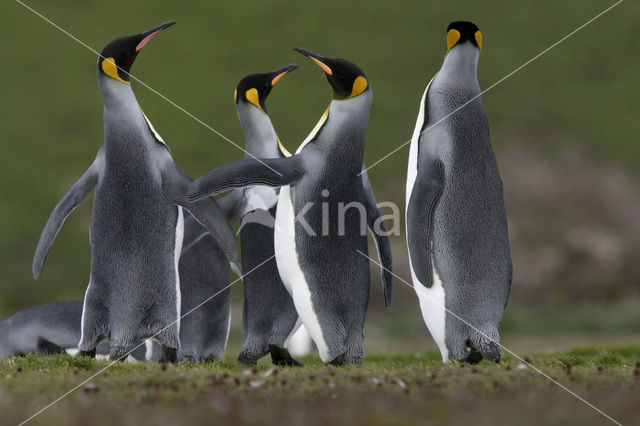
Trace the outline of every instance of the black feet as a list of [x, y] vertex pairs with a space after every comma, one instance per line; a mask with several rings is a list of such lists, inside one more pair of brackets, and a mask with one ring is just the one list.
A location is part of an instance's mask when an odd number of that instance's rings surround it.
[[256, 365], [259, 358], [252, 356], [248, 354], [244, 353], [241, 352], [238, 357], [237, 360], [240, 364], [249, 365]]
[[344, 353], [340, 355], [327, 363], [327, 365], [332, 365], [338, 367], [346, 364], [346, 357]]
[[96, 352], [95, 348], [92, 350], [87, 351], [79, 350], [78, 355], [80, 356], [84, 356], [92, 358], [95, 358], [96, 354]]
[[162, 356], [160, 360], [161, 363], [176, 363], [177, 361], [177, 354], [178, 352], [176, 348], [172, 348], [164, 346], [163, 348], [163, 352]]
[[48, 341], [44, 339], [40, 338], [37, 344], [39, 354], [47, 355], [63, 353], [65, 352], [63, 348]]
[[184, 353], [179, 356], [180, 361], [184, 361], [192, 363], [197, 361], [195, 355], [191, 353]]
[[275, 345], [269, 345], [269, 349], [271, 356], [273, 364], [277, 366], [283, 366], [300, 367], [304, 366], [304, 364], [293, 358], [287, 349], [279, 347]]

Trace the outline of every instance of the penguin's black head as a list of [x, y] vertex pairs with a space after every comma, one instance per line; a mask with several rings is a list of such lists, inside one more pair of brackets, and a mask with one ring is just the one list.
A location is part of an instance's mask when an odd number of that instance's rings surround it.
[[369, 84], [363, 71], [355, 64], [343, 58], [327, 58], [302, 48], [295, 48], [295, 50], [310, 58], [315, 63], [324, 71], [329, 82], [333, 89], [332, 99], [339, 100], [344, 100], [356, 97], [369, 89]]
[[237, 104], [240, 102], [249, 102], [261, 110], [266, 113], [266, 107], [265, 102], [274, 85], [285, 75], [289, 72], [298, 68], [297, 64], [291, 64], [268, 73], [261, 73], [251, 74], [243, 78], [239, 83], [234, 94], [234, 100]]
[[447, 52], [457, 45], [460, 45], [466, 42], [469, 42], [480, 50], [482, 49], [482, 35], [477, 26], [471, 22], [465, 21], [456, 21], [449, 24], [447, 28]]
[[153, 38], [160, 32], [175, 23], [174, 21], [169, 21], [154, 27], [142, 33], [118, 38], [109, 43], [102, 51], [98, 60], [98, 72], [118, 81], [129, 84], [130, 80], [129, 74], [132, 65], [136, 58], [139, 51]]

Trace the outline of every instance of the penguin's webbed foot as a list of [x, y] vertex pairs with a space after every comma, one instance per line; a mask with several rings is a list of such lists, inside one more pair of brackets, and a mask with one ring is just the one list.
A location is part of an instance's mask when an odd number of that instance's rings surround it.
[[274, 345], [269, 345], [269, 349], [271, 356], [273, 364], [277, 366], [288, 367], [300, 367], [304, 366], [304, 364], [292, 357], [290, 353], [287, 349]]
[[259, 358], [257, 358], [248, 354], [244, 353], [240, 353], [237, 359], [237, 362], [244, 365], [256, 365]]
[[96, 349], [94, 348], [95, 349], [85, 351], [83, 350], [79, 350], [78, 352], [78, 356], [83, 356], [93, 358], [97, 357], [96, 356]]
[[337, 367], [345, 365], [347, 363], [346, 359], [346, 355], [347, 354], [343, 353], [325, 364], [330, 365]]
[[176, 363], [178, 358], [178, 352], [176, 348], [174, 348], [163, 346], [163, 351], [162, 356], [159, 362], [164, 363]]
[[47, 355], [65, 353], [63, 348], [49, 341], [39, 337], [37, 345], [38, 349], [38, 353], [42, 355]]

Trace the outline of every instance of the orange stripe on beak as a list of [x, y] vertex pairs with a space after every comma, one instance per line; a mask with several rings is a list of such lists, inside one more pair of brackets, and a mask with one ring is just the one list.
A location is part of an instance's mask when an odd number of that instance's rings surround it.
[[319, 60], [311, 56], [308, 56], [311, 60], [315, 62], [326, 74], [331, 75], [332, 75], [332, 71], [330, 67]]
[[136, 52], [138, 52], [147, 44], [151, 41], [151, 39], [155, 37], [158, 33], [162, 31], [163, 30], [159, 30], [147, 36], [138, 44], [136, 48]]
[[273, 86], [285, 75], [286, 75], [288, 71], [286, 71], [279, 74], [275, 77], [272, 79], [271, 84]]

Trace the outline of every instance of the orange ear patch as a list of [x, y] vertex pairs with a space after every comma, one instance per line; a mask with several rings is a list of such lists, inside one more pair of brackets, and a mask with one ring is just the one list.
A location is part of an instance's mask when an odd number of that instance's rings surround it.
[[362, 76], [358, 76], [354, 81], [352, 89], [352, 92], [349, 98], [352, 98], [359, 95], [364, 92], [367, 88], [368, 87], [368, 83], [366, 79]]
[[447, 52], [453, 47], [454, 47], [456, 43], [460, 40], [461, 35], [459, 31], [455, 29], [451, 29], [447, 34]]
[[117, 67], [115, 61], [113, 57], [110, 57], [103, 60], [102, 65], [102, 69], [105, 74], [110, 77], [116, 80], [126, 84], [130, 84], [129, 82], [124, 80], [119, 76]]
[[480, 31], [476, 31], [475, 36], [474, 34], [476, 42], [480, 50], [482, 50], [482, 35]]
[[245, 92], [245, 96], [248, 101], [255, 106], [264, 112], [264, 111], [260, 105], [259, 98], [258, 90], [254, 88], [251, 88]]

